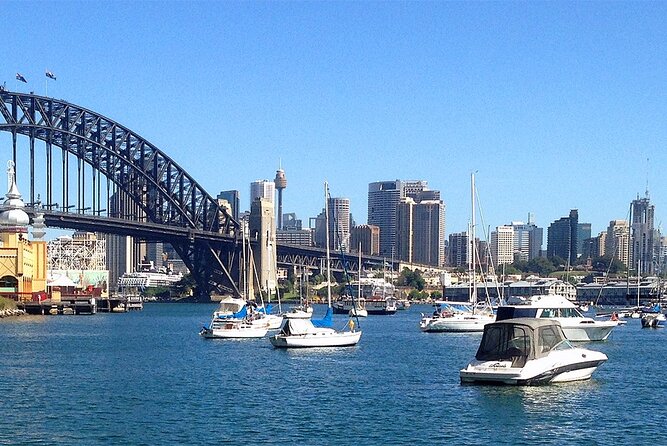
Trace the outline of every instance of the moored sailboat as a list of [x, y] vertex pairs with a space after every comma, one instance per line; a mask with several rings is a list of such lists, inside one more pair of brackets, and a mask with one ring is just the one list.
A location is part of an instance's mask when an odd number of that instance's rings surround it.
[[349, 321], [344, 328], [350, 329], [337, 330], [333, 328], [333, 313], [331, 299], [331, 284], [329, 240], [328, 209], [329, 196], [327, 183], [325, 181], [325, 199], [326, 231], [326, 256], [327, 278], [327, 296], [328, 300], [327, 313], [323, 319], [317, 320], [298, 318], [286, 318], [279, 332], [269, 337], [271, 344], [277, 348], [335, 347], [356, 345], [360, 340], [362, 332], [356, 329], [353, 319]]

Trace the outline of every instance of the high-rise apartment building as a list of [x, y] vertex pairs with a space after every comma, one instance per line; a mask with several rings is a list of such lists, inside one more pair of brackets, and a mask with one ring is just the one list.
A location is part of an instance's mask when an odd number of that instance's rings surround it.
[[627, 268], [629, 265], [630, 228], [627, 220], [612, 220], [609, 224], [606, 234], [604, 246], [604, 251], [603, 255], [609, 255], [613, 258], [617, 259], [623, 263]]
[[552, 257], [557, 256], [569, 262], [570, 267], [575, 264], [577, 257], [577, 241], [578, 219], [578, 211], [575, 209], [570, 211], [569, 215], [553, 222], [549, 227], [547, 233], [547, 256]]
[[514, 228], [510, 225], [504, 225], [502, 226], [498, 226], [491, 234], [490, 250], [493, 263], [496, 266], [504, 264], [511, 264], [514, 260]]
[[455, 268], [467, 267], [470, 262], [469, 256], [471, 255], [471, 252], [469, 244], [469, 236], [468, 232], [463, 232], [459, 233], [454, 233], [449, 235], [449, 242], [448, 265]]
[[645, 198], [633, 200], [631, 205], [632, 213], [631, 235], [632, 239], [631, 259], [632, 269], [639, 268], [641, 274], [654, 274], [656, 270], [655, 261], [659, 253], [659, 243], [660, 237], [659, 232], [655, 230], [654, 223], [654, 205], [650, 204], [650, 200], [647, 192]]
[[329, 199], [329, 219], [330, 237], [331, 249], [338, 251], [349, 252], [350, 222], [350, 200], [347, 198], [333, 197]]

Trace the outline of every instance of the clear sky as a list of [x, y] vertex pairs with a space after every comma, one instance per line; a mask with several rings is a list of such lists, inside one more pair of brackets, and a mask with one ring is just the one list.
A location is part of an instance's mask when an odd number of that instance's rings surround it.
[[[225, 189], [240, 189], [243, 209], [247, 208], [250, 181], [273, 178], [280, 162], [289, 182], [284, 194], [284, 212], [295, 212], [305, 222], [323, 208], [322, 183], [327, 179], [333, 196], [348, 197], [356, 223], [366, 223], [368, 182], [421, 178], [440, 191], [446, 204], [447, 233], [465, 231], [470, 212], [470, 172], [475, 172], [484, 225], [493, 227], [535, 215], [535, 222], [544, 228], [577, 207], [581, 222], [592, 222], [593, 236], [605, 229], [611, 219], [627, 219], [630, 201], [649, 187], [658, 223], [667, 210], [667, 2], [351, 2], [83, 1], [0, 1], [4, 23], [0, 77], [8, 89], [46, 94], [45, 68], [58, 77], [48, 85], [48, 94], [91, 109], [125, 125], [155, 144], [191, 174], [212, 196]], [[28, 85], [15, 81], [17, 71], [26, 77]], [[10, 157], [5, 137], [0, 151]]]

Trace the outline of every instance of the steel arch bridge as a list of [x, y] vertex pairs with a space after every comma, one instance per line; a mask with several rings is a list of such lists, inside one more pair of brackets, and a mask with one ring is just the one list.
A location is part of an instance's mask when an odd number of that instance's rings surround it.
[[[240, 226], [191, 176], [172, 159], [148, 141], [126, 127], [95, 112], [62, 100], [30, 94], [11, 92], [2, 89], [0, 93], [0, 131], [10, 132], [12, 136], [12, 160], [17, 164], [17, 136], [29, 137], [30, 175], [29, 203], [36, 203], [35, 171], [36, 157], [44, 159], [46, 183], [41, 204], [45, 210], [47, 223], [66, 228], [79, 229], [87, 223], [91, 228], [106, 226], [103, 232], [169, 241], [191, 272], [203, 294], [207, 295], [214, 291], [239, 293], [231, 274], [238, 261]], [[74, 170], [77, 186], [70, 194], [69, 178]], [[62, 176], [60, 183], [55, 180], [54, 166], [59, 163]], [[45, 142], [45, 152], [37, 151], [34, 144], [37, 140]], [[76, 167], [69, 164], [70, 159], [76, 159]], [[102, 175], [106, 181], [105, 191]]]

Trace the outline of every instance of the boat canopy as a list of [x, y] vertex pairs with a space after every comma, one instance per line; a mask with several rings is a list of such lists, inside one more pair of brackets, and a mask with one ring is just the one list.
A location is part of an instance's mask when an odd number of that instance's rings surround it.
[[561, 346], [571, 348], [558, 321], [547, 319], [519, 318], [487, 324], [484, 329], [483, 337], [475, 357], [480, 361], [512, 361], [513, 366], [523, 367], [526, 361], [547, 356], [550, 351]]
[[223, 318], [244, 318], [247, 314], [246, 301], [243, 299], [227, 297], [220, 301], [220, 304], [218, 308], [215, 313], [216, 317]]
[[285, 320], [281, 328], [281, 335], [303, 335], [311, 333], [315, 333], [320, 331], [315, 327], [310, 319], [300, 318], [294, 319], [285, 319]]
[[333, 311], [331, 307], [328, 307], [325, 316], [321, 319], [312, 319], [311, 321], [313, 326], [323, 328], [329, 328], [333, 327]]

